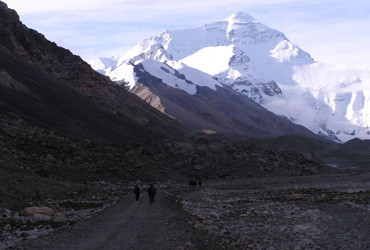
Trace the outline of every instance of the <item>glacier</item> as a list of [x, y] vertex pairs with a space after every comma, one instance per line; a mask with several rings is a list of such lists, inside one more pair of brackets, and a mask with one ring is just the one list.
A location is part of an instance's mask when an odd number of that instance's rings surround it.
[[298, 124], [302, 125], [314, 132], [331, 138], [335, 140], [344, 142], [354, 138], [370, 139], [370, 70], [359, 70], [341, 66], [329, 65], [317, 62], [309, 54], [293, 43], [281, 32], [266, 26], [247, 14], [239, 12], [221, 21], [192, 28], [167, 31], [140, 42], [130, 50], [108, 58], [97, 58], [88, 63], [99, 72], [108, 76], [114, 81], [125, 84], [129, 88], [133, 88], [138, 81], [134, 71], [134, 65], [140, 65], [146, 71], [158, 78], [171, 87], [182, 89], [192, 95], [196, 94], [197, 86], [206, 86], [216, 91], [216, 86], [228, 86], [252, 99], [277, 115], [283, 116]]

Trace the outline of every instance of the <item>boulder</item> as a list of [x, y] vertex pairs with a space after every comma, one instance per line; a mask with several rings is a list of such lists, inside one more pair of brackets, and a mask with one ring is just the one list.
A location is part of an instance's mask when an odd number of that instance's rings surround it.
[[45, 161], [50, 163], [53, 162], [53, 163], [57, 161], [51, 154], [48, 154], [44, 156]]
[[52, 220], [52, 216], [43, 214], [34, 214], [33, 218], [34, 217], [37, 221], [50, 221]]
[[66, 222], [67, 220], [66, 216], [63, 214], [59, 213], [55, 213], [53, 220], [55, 222]]
[[54, 212], [51, 208], [47, 207], [27, 207], [21, 211], [21, 214], [27, 216], [34, 216], [36, 214], [41, 214], [51, 216], [55, 213]]
[[177, 142], [174, 144], [174, 148], [183, 152], [184, 153], [190, 152], [194, 151], [194, 148], [192, 144], [187, 142]]
[[0, 211], [0, 215], [1, 213], [3, 217], [9, 217], [11, 214], [11, 210], [7, 209], [1, 209]]
[[219, 154], [224, 154], [225, 152], [224, 150], [219, 147], [215, 145], [211, 144], [212, 145], [208, 145], [208, 148], [209, 152]]
[[6, 231], [11, 231], [12, 229], [11, 225], [10, 224], [7, 224], [2, 228]]
[[290, 195], [289, 198], [291, 199], [298, 200], [303, 199], [304, 195], [303, 197], [303, 194], [299, 193], [294, 193]]

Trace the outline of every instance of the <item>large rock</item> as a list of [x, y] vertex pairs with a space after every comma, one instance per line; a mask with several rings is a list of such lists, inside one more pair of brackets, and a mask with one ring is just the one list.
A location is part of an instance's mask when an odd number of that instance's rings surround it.
[[174, 143], [174, 148], [176, 148], [176, 149], [181, 151], [185, 153], [189, 152], [194, 151], [194, 148], [192, 144], [188, 142], [178, 142]]
[[50, 221], [52, 220], [52, 216], [47, 215], [43, 214], [35, 214], [33, 217], [38, 221]]
[[210, 144], [212, 145], [208, 145], [208, 148], [209, 152], [219, 154], [224, 154], [225, 152], [225, 151], [216, 145]]
[[56, 213], [53, 220], [55, 222], [65, 222], [67, 221], [67, 217], [63, 214], [59, 213]]
[[26, 207], [21, 213], [26, 216], [34, 216], [35, 214], [39, 214], [51, 216], [55, 213], [54, 212], [51, 208], [47, 207]]

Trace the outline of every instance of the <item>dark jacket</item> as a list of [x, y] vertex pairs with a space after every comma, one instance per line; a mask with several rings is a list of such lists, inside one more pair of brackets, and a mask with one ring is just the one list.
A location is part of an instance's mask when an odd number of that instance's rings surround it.
[[149, 190], [147, 190], [149, 195], [154, 196], [156, 195], [156, 190], [154, 186], [152, 185], [147, 189]]
[[140, 186], [139, 185], [135, 185], [134, 192], [136, 194], [140, 194], [141, 190]]

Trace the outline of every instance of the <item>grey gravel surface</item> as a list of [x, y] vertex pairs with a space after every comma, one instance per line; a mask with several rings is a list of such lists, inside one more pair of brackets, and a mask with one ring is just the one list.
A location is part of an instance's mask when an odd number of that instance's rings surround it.
[[357, 174], [299, 177], [267, 178], [236, 180], [230, 180], [210, 183], [206, 188], [193, 193], [182, 194], [184, 208], [195, 217], [194, 226], [212, 231], [216, 235], [229, 241], [229, 249], [338, 249], [349, 250], [370, 249], [370, 177], [367, 173]]

